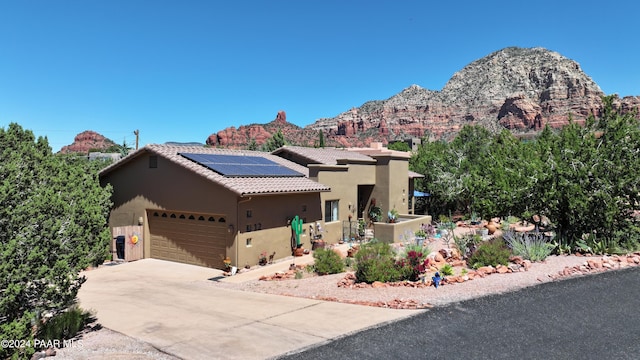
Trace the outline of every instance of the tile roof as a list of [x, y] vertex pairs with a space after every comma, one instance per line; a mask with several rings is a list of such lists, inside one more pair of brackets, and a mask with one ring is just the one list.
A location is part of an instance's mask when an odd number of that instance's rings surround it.
[[[234, 192], [239, 195], [286, 193], [331, 191], [329, 187], [309, 179], [307, 168], [289, 161], [278, 156], [263, 152], [256, 151], [210, 148], [199, 146], [159, 145], [152, 144], [136, 150], [120, 161], [108, 166], [99, 173], [101, 177], [130, 161], [145, 152], [150, 152], [167, 159]], [[178, 153], [220, 154], [254, 156], [263, 157], [305, 175], [301, 177], [226, 177], [217, 173], [182, 156]]]
[[288, 152], [302, 157], [306, 159], [311, 163], [330, 165], [337, 165], [339, 160], [344, 160], [347, 162], [353, 161], [358, 162], [367, 162], [375, 164], [375, 159], [361, 153], [349, 151], [347, 149], [331, 148], [315, 148], [286, 145], [272, 152], [272, 154], [276, 155], [284, 152]]

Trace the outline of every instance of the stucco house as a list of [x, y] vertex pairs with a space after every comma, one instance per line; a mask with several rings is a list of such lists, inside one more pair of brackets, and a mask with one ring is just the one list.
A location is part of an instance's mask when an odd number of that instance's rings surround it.
[[113, 206], [109, 220], [110, 227], [143, 225], [144, 257], [168, 260], [216, 268], [224, 268], [223, 259], [229, 257], [233, 266], [256, 265], [261, 253], [274, 254], [274, 260], [291, 256], [291, 219], [297, 216], [305, 222], [302, 240], [304, 248], [311, 248], [311, 232], [321, 231], [322, 238], [328, 243], [336, 243], [344, 238], [344, 225], [350, 219], [367, 218], [366, 211], [373, 198], [384, 212], [394, 208], [401, 214], [408, 214], [409, 194], [413, 194], [413, 178], [420, 175], [408, 171], [409, 154], [389, 150], [378, 144], [371, 148], [343, 149], [285, 146], [271, 153], [190, 146], [146, 145], [100, 171], [101, 184], [113, 186]]

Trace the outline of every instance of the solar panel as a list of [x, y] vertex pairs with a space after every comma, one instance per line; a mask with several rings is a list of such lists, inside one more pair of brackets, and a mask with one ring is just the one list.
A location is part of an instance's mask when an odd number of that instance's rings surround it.
[[224, 176], [231, 177], [301, 177], [305, 175], [263, 157], [255, 156], [230, 155], [222, 154], [207, 154], [185, 153], [178, 154], [192, 161], [208, 168]]

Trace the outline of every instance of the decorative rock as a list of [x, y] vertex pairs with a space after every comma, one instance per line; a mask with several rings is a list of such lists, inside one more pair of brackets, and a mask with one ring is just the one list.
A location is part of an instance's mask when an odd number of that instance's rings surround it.
[[592, 259], [588, 259], [587, 261], [588, 265], [591, 269], [598, 269], [603, 267], [603, 263], [601, 261]]
[[[452, 257], [452, 249], [448, 248], [442, 248], [444, 249], [441, 249], [437, 252], [444, 258], [442, 259], [447, 259]], [[437, 259], [436, 257], [436, 261], [440, 261]], [[437, 255], [436, 256], [437, 258]]]
[[530, 268], [532, 264], [530, 260], [523, 260], [522, 264], [525, 270], [528, 271]]
[[458, 266], [466, 267], [467, 264], [465, 260], [453, 260], [455, 261], [451, 261], [450, 264], [455, 267]]
[[523, 266], [513, 263], [515, 264], [511, 264], [508, 266], [512, 273], [513, 272], [517, 272], [524, 268], [523, 267]]
[[491, 274], [497, 271], [496, 270], [494, 267], [490, 266], [484, 266], [477, 269], [477, 273], [482, 274]]
[[508, 261], [519, 265], [522, 264], [523, 260], [522, 256], [511, 256]]
[[506, 266], [499, 264], [496, 268], [496, 272], [500, 274], [504, 274], [508, 272], [509, 272], [509, 268]]
[[373, 282], [371, 286], [374, 288], [383, 288], [388, 286], [385, 283], [377, 281], [376, 281], [374, 282]]

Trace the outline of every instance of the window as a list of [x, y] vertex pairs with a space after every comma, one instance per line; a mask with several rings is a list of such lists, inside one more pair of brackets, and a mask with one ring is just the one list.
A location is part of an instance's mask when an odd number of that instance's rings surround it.
[[251, 218], [252, 216], [252, 210], [247, 210], [246, 212], [246, 216], [247, 218]]
[[158, 159], [156, 155], [153, 155], [149, 157], [149, 168], [157, 168], [158, 164]]
[[325, 202], [325, 222], [339, 221], [338, 220], [338, 200], [330, 200]]

